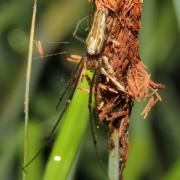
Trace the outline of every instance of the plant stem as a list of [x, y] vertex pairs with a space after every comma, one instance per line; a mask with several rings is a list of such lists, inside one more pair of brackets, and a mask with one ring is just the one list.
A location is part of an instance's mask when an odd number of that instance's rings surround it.
[[110, 141], [112, 141], [113, 145], [114, 146], [112, 150], [110, 150], [109, 155], [108, 175], [111, 180], [119, 180], [119, 175], [120, 177], [119, 170], [119, 155], [120, 157], [119, 152], [119, 135], [118, 130], [114, 129], [114, 131], [112, 133], [110, 139], [111, 137]]
[[[45, 171], [43, 180], [58, 179], [68, 179], [69, 174], [71, 171], [72, 165], [73, 165], [80, 147], [83, 137], [89, 122], [88, 114], [88, 108], [83, 108], [88, 106], [88, 94], [81, 92], [79, 91], [81, 90], [76, 89], [76, 91], [70, 104], [63, 118], [63, 122], [62, 122], [58, 137], [57, 138], [53, 148]], [[84, 79], [80, 86], [84, 88], [88, 88], [88, 83]], [[58, 156], [59, 158], [60, 156], [60, 160], [58, 161], [54, 158]]]
[[[34, 37], [35, 25], [36, 16], [37, 4], [37, 0], [34, 0], [33, 3], [33, 10], [32, 19], [30, 35], [29, 45], [28, 56], [28, 60], [26, 76], [25, 94], [24, 104], [25, 120], [24, 140], [24, 160], [23, 164], [24, 166], [27, 162], [27, 157], [28, 137], [28, 130], [29, 112], [29, 96], [30, 86], [31, 70], [32, 64], [33, 46]], [[23, 180], [25, 180], [27, 179], [27, 175], [24, 171], [23, 173]]]

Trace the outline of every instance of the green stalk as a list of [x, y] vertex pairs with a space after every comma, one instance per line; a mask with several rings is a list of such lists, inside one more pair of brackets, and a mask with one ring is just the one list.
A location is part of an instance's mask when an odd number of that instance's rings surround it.
[[110, 179], [111, 180], [119, 180], [120, 173], [119, 170], [119, 155], [120, 157], [119, 152], [119, 135], [118, 130], [114, 129], [113, 133], [112, 134], [111, 141], [113, 141], [113, 144], [114, 146], [112, 150], [110, 150], [109, 155], [108, 173], [108, 175]]
[[[80, 145], [83, 139], [83, 137], [86, 131], [89, 120], [88, 103], [88, 94], [83, 92], [81, 92], [77, 89], [71, 102], [64, 116], [59, 133], [48, 161], [43, 180], [51, 180], [49, 179], [58, 180], [63, 180], [68, 179], [69, 173], [70, 173], [74, 163], [76, 159], [77, 154], [79, 151]], [[81, 82], [81, 87], [88, 87], [88, 86], [87, 82], [83, 82], [82, 84]]]
[[[28, 59], [27, 70], [26, 77], [25, 94], [24, 106], [25, 118], [25, 122], [24, 139], [24, 160], [23, 164], [25, 165], [27, 162], [27, 157], [28, 151], [27, 153], [28, 145], [28, 130], [29, 112], [29, 92], [30, 88], [31, 70], [32, 64], [33, 46], [34, 35], [35, 27], [36, 16], [37, 4], [37, 0], [34, 0], [33, 5], [32, 23], [31, 24], [30, 38], [29, 42]], [[23, 173], [23, 180], [26, 180], [27, 176], [27, 175], [24, 171]]]

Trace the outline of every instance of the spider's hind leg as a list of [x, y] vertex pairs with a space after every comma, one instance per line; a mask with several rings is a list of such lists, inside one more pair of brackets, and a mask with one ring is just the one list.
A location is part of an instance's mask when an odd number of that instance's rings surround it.
[[81, 43], [85, 44], [85, 40], [81, 37], [80, 38], [77, 34], [80, 24], [87, 19], [87, 16], [83, 18], [78, 21], [74, 31], [73, 32], [73, 37], [80, 41]]

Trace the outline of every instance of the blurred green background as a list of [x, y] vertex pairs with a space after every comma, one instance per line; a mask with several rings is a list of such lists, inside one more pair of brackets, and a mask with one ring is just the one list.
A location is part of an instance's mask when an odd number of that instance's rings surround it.
[[[141, 56], [144, 63], [148, 65], [150, 71], [153, 79], [166, 85], [166, 89], [160, 92], [163, 101], [153, 108], [148, 117], [145, 121], [140, 115], [144, 105], [135, 103], [130, 121], [130, 143], [129, 158], [125, 172], [125, 180], [180, 180], [180, 119], [179, 115], [180, 107], [180, 87], [179, 83], [180, 61], [180, 0], [145, 0], [143, 4], [142, 30], [140, 36]], [[88, 9], [89, 3], [85, 0], [78, 0], [74, 1], [68, 0], [45, 0], [43, 1], [38, 1], [38, 6], [35, 39], [41, 40], [45, 49], [45, 54], [51, 54], [66, 51], [67, 54], [52, 57], [44, 60], [33, 60], [30, 98], [29, 150], [28, 148], [29, 160], [42, 144], [44, 139], [55, 122], [59, 113], [55, 108], [58, 98], [76, 65], [66, 61], [66, 57], [70, 54], [79, 54], [85, 52], [84, 45], [79, 42], [72, 37], [72, 33], [79, 19], [88, 15]], [[25, 76], [27, 61], [27, 53], [32, 11], [32, 2], [20, 0], [9, 1], [0, 1], [0, 108], [0, 180], [22, 179], [23, 146], [24, 130], [24, 122], [23, 103], [25, 87]], [[88, 124], [88, 112], [87, 101], [88, 95], [77, 92], [73, 101], [63, 121], [60, 125], [60, 134], [53, 151], [63, 149], [62, 156], [65, 160], [62, 166], [57, 166], [48, 162], [48, 168], [46, 165], [51, 146], [46, 147], [37, 159], [28, 167], [28, 180], [53, 179], [65, 179], [72, 180], [76, 179], [95, 180], [105, 179], [104, 173], [98, 162], [95, 154], [91, 135]], [[107, 127], [103, 126], [96, 130], [99, 153], [106, 168], [108, 159], [107, 146]], [[86, 37], [87, 33], [85, 30], [87, 26], [87, 22], [83, 22], [79, 31], [80, 36]], [[68, 44], [47, 44], [51, 41], [68, 41]], [[63, 102], [59, 109], [65, 106]], [[39, 55], [35, 52], [34, 57]]]

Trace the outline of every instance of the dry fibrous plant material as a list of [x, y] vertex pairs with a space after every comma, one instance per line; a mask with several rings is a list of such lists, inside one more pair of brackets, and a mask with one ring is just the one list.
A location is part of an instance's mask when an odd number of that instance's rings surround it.
[[151, 108], [159, 101], [161, 101], [161, 97], [158, 93], [158, 90], [164, 88], [164, 85], [157, 83], [153, 82], [146, 66], [141, 60], [139, 52], [139, 44], [138, 35], [141, 28], [142, 0], [96, 0], [96, 6], [98, 10], [104, 8], [109, 10], [109, 16], [107, 22], [107, 36], [106, 43], [104, 49], [102, 53], [106, 55], [109, 59], [109, 63], [113, 71], [113, 75], [118, 82], [125, 87], [126, 94], [125, 92], [114, 93], [108, 90], [108, 87], [117, 90], [116, 85], [112, 84], [108, 77], [101, 75], [100, 80], [100, 84], [106, 85], [107, 89], [98, 88], [98, 97], [99, 103], [104, 105], [98, 107], [99, 113], [99, 121], [109, 121], [109, 137], [110, 145], [112, 145], [111, 135], [114, 129], [118, 129], [119, 133], [120, 141], [120, 172], [122, 178], [122, 173], [127, 159], [128, 153], [128, 134], [129, 118], [131, 111], [133, 101], [136, 100], [139, 102], [145, 99], [148, 101], [147, 104], [142, 113], [145, 119], [146, 118]]
[[[142, 0], [95, 0], [96, 7], [96, 11], [104, 9], [109, 12], [106, 21], [105, 44], [100, 54], [91, 56], [88, 54], [82, 58], [86, 68], [96, 73], [93, 84], [93, 93], [95, 97], [95, 109], [100, 123], [106, 121], [109, 125], [109, 152], [114, 148], [113, 144], [112, 133], [116, 130], [119, 134], [119, 147], [120, 157], [119, 161], [120, 179], [122, 179], [122, 175], [128, 156], [128, 134], [129, 118], [134, 100], [140, 102], [145, 99], [148, 102], [141, 115], [146, 118], [151, 109], [157, 102], [162, 100], [157, 90], [165, 88], [162, 84], [153, 82], [146, 66], [141, 60], [140, 56], [138, 35], [141, 28]], [[93, 28], [97, 31], [99, 29]]]
[[125, 87], [126, 94], [125, 92], [114, 93], [108, 90], [108, 87], [113, 88], [117, 91], [117, 87], [110, 81], [108, 77], [101, 75], [100, 80], [100, 84], [106, 85], [107, 89], [98, 88], [98, 100], [103, 106], [98, 106], [99, 114], [99, 121], [109, 121], [109, 144], [112, 145], [113, 144], [112, 140], [111, 135], [114, 129], [118, 129], [119, 133], [120, 154], [120, 158], [119, 162], [121, 178], [127, 160], [128, 152], [128, 134], [129, 118], [131, 111], [132, 103], [135, 99], [139, 102], [146, 99], [148, 102], [142, 113], [145, 119], [146, 118], [151, 108], [159, 101], [161, 101], [161, 97], [158, 93], [158, 90], [164, 88], [164, 85], [153, 82], [146, 66], [141, 60], [139, 52], [139, 46], [138, 35], [141, 28], [142, 0], [96, 0], [96, 5], [97, 9], [105, 8], [109, 10], [109, 16], [107, 22], [107, 36], [106, 43], [104, 49], [102, 53], [106, 55], [109, 59], [109, 63], [113, 71], [113, 75], [118, 82]]

